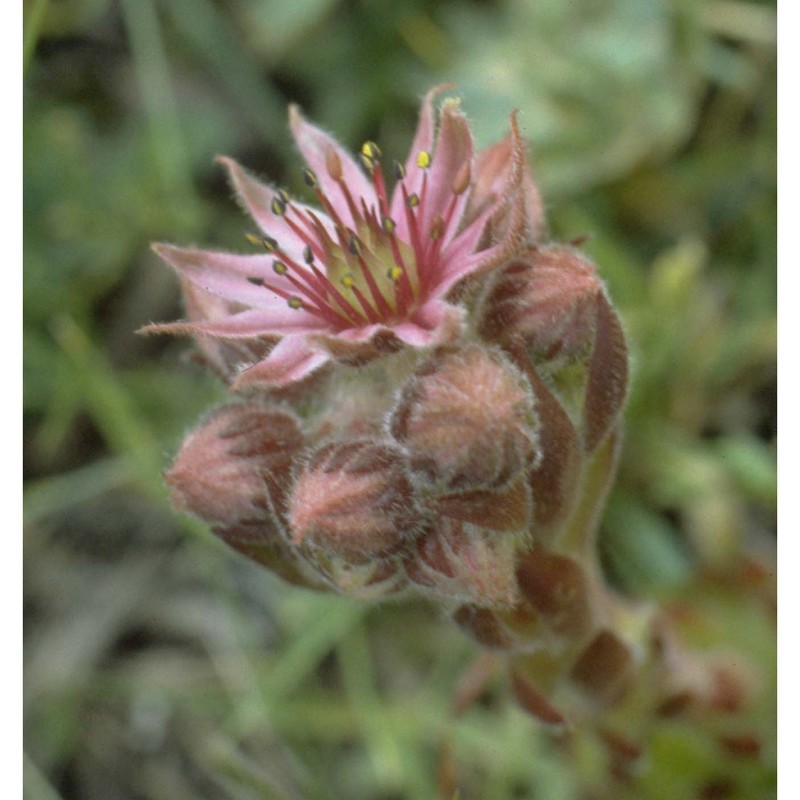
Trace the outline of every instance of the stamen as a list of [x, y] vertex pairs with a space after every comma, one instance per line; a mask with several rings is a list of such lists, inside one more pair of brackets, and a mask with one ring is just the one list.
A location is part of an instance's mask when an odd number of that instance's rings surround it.
[[286, 208], [287, 204], [283, 197], [279, 194], [276, 194], [273, 198], [271, 202], [271, 207], [272, 213], [278, 216], [284, 216], [286, 212]]
[[444, 220], [441, 215], [437, 214], [431, 224], [429, 231], [429, 235], [432, 240], [435, 241], [441, 238], [444, 232], [445, 226]]
[[410, 194], [405, 199], [406, 206], [410, 209], [416, 208], [420, 202], [419, 196], [415, 193]]
[[372, 324], [380, 322], [380, 318], [366, 298], [360, 290], [357, 285], [353, 284], [350, 288], [356, 297], [368, 321]]
[[427, 150], [422, 150], [418, 153], [416, 161], [417, 166], [423, 169], [427, 169], [431, 164], [432, 159], [430, 154]]
[[350, 252], [358, 257], [362, 257], [362, 243], [355, 234], [352, 234], [349, 239], [348, 244], [348, 248]]
[[314, 254], [311, 245], [307, 243], [304, 248], [303, 253], [303, 259], [305, 263], [309, 265], [313, 263], [314, 259]]
[[264, 286], [264, 279], [256, 276], [249, 276], [245, 279], [252, 284], [258, 286]]
[[376, 143], [368, 140], [362, 145], [361, 152], [362, 154], [374, 162], [379, 161], [382, 155], [382, 152]]
[[[284, 269], [279, 268], [275, 270], [300, 291], [303, 295], [297, 298], [301, 303], [304, 309], [326, 320], [335, 326], [340, 326], [344, 323], [360, 325], [364, 322], [353, 309], [345, 304], [342, 312], [334, 307], [325, 295], [328, 288], [333, 288], [324, 276], [313, 275], [317, 280], [316, 285], [310, 276], [286, 256], [288, 263], [302, 281], [292, 275], [283, 262], [278, 262]], [[260, 283], [267, 289], [288, 302], [293, 296], [285, 289], [264, 280]]]
[[393, 173], [397, 181], [404, 180], [406, 174], [405, 166], [398, 161], [396, 159], [393, 163]]
[[301, 298], [297, 296], [292, 296], [288, 298], [287, 302], [290, 308], [297, 310], [302, 309], [303, 305], [303, 302]]
[[275, 251], [278, 247], [277, 239], [264, 235], [260, 236], [252, 233], [246, 233], [245, 236], [248, 242], [256, 246], [262, 246], [269, 252]]
[[311, 188], [317, 188], [319, 184], [316, 174], [312, 170], [308, 168], [303, 168], [303, 174], [304, 182]]
[[273, 262], [272, 267], [275, 273], [281, 276], [287, 275], [288, 269], [286, 264], [279, 260]]
[[341, 283], [347, 288], [351, 288], [354, 284], [355, 280], [352, 274], [347, 273], [341, 280]]
[[392, 218], [387, 215], [383, 215], [381, 221], [381, 226], [384, 231], [389, 234], [393, 233], [396, 228], [396, 223]]
[[347, 183], [341, 179], [338, 182], [341, 190], [344, 196], [354, 223], [357, 223], [359, 216], [357, 209]]
[[387, 276], [391, 281], [397, 282], [404, 273], [404, 271], [400, 266], [395, 266], [390, 268], [387, 272]]
[[364, 153], [362, 151], [359, 155], [359, 159], [366, 172], [371, 176], [375, 170], [376, 166], [376, 161]]

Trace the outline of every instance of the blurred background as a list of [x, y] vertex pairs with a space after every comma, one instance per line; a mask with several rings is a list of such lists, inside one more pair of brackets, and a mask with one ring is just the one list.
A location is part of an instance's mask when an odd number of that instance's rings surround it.
[[626, 324], [633, 351], [633, 382], [621, 472], [601, 532], [601, 554], [610, 579], [623, 593], [667, 604], [696, 603], [692, 627], [696, 646], [740, 651], [760, 675], [761, 699], [746, 723], [759, 732], [759, 752], [730, 759], [702, 730], [665, 722], [632, 796], [650, 798], [758, 798], [774, 796], [775, 679], [774, 578], [776, 483], [776, 8], [758, 0], [224, 0], [24, 0], [25, 604], [25, 796], [35, 800], [334, 798], [393, 800], [437, 798], [438, 747], [445, 741], [456, 757], [464, 798], [590, 798], [600, 758], [589, 746], [566, 754], [510, 701], [501, 679], [457, 722], [450, 712], [454, 686], [477, 653], [474, 645], [423, 603], [372, 607], [292, 588], [220, 545], [202, 526], [172, 513], [160, 477], [186, 430], [227, 391], [188, 360], [190, 342], [135, 336], [140, 325], [181, 316], [177, 280], [148, 249], [153, 240], [246, 251], [243, 233], [250, 229], [212, 158], [222, 152], [291, 189], [301, 190], [300, 163], [287, 130], [286, 105], [293, 101], [351, 148], [374, 138], [390, 158], [406, 156], [421, 95], [439, 81], [454, 81], [481, 147], [505, 135], [509, 110], [518, 107], [555, 240], [584, 236]]

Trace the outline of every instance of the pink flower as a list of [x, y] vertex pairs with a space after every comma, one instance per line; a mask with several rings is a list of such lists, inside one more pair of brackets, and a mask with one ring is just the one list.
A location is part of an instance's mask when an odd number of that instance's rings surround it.
[[454, 99], [443, 102], [437, 123], [432, 100], [444, 87], [436, 87], [425, 97], [413, 146], [405, 164], [394, 163], [395, 188], [389, 192], [378, 146], [370, 141], [362, 145], [358, 164], [334, 139], [305, 120], [294, 105], [289, 109], [292, 133], [305, 160], [304, 179], [323, 209], [319, 210], [294, 200], [284, 191], [259, 182], [231, 159], [221, 157], [240, 199], [262, 232], [247, 238], [267, 250], [267, 254], [244, 255], [156, 245], [154, 250], [176, 269], [183, 281], [189, 315], [188, 321], [147, 326], [146, 332], [189, 334], [198, 338], [205, 354], [236, 390], [252, 385], [280, 386], [301, 380], [333, 358], [356, 363], [404, 346], [431, 347], [455, 340], [463, 330], [464, 310], [452, 302], [452, 289], [465, 278], [483, 275], [504, 262], [541, 233], [541, 205], [525, 163], [525, 149], [513, 114], [508, 138], [476, 155], [470, 128]]

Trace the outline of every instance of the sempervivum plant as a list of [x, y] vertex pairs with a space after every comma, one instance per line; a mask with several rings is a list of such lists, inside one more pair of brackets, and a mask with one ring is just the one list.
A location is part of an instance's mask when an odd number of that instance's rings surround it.
[[688, 660], [673, 643], [662, 617], [620, 601], [605, 584], [593, 539], [616, 465], [628, 378], [628, 355], [623, 327], [593, 264], [573, 247], [546, 241], [542, 207], [514, 114], [506, 139], [476, 153], [468, 122], [454, 99], [434, 106], [440, 87], [426, 95], [409, 157], [388, 167], [377, 144], [366, 142], [355, 159], [291, 107], [290, 126], [307, 165], [303, 172], [312, 206], [254, 178], [232, 160], [222, 159], [237, 195], [261, 232], [247, 235], [256, 252], [241, 255], [157, 244], [156, 252], [176, 270], [184, 288], [187, 320], [149, 326], [148, 331], [187, 334], [239, 399], [212, 411], [187, 438], [166, 476], [177, 507], [201, 517], [229, 545], [295, 584], [371, 600], [420, 593], [446, 609], [466, 632], [507, 659], [513, 692], [524, 708], [553, 727], [593, 719], [620, 758], [634, 758], [647, 722], [666, 710], [739, 703], [746, 687], [742, 677], [718, 665]]

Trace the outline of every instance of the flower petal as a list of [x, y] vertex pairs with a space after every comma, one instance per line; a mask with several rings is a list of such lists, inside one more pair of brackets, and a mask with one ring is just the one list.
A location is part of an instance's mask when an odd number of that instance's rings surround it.
[[[359, 198], [363, 197], [367, 207], [378, 207], [377, 198], [372, 184], [346, 150], [331, 136], [305, 120], [297, 106], [292, 104], [289, 110], [290, 124], [293, 135], [302, 154], [310, 169], [314, 172], [319, 183], [328, 198], [344, 221], [356, 227], [356, 221], [350, 211], [341, 187], [346, 185], [358, 209], [359, 205]], [[337, 181], [332, 178], [328, 169], [328, 158], [331, 151], [341, 164], [341, 179]]]
[[329, 360], [329, 355], [311, 349], [307, 344], [304, 337], [292, 335], [282, 339], [265, 359], [242, 371], [231, 386], [231, 391], [238, 391], [244, 388], [256, 385], [279, 386], [298, 381], [313, 372]]
[[[435, 131], [436, 123], [433, 105], [434, 98], [442, 92], [455, 88], [453, 83], [444, 83], [438, 85], [429, 91], [425, 96], [422, 103], [417, 130], [405, 164], [406, 174], [410, 174], [417, 169], [417, 158], [420, 151], [433, 152], [435, 140]], [[398, 213], [393, 205], [393, 214]]]
[[[278, 192], [275, 188], [258, 180], [251, 175], [234, 160], [220, 155], [216, 160], [228, 170], [231, 183], [246, 210], [264, 233], [274, 238], [285, 252], [296, 261], [301, 260], [306, 240], [298, 235], [288, 223], [286, 217], [274, 214], [271, 207], [272, 202]], [[297, 212], [304, 214], [309, 210], [313, 211], [329, 233], [333, 234], [333, 226], [325, 214], [318, 210], [292, 199], [291, 206]]]
[[431, 300], [419, 308], [409, 321], [399, 323], [391, 327], [391, 331], [400, 339], [410, 345], [420, 347], [437, 346], [452, 341], [459, 337], [463, 330], [465, 313], [461, 307], [455, 306], [441, 300]]
[[272, 308], [285, 302], [265, 287], [251, 282], [248, 278], [262, 279], [288, 292], [296, 292], [292, 284], [283, 277], [275, 274], [271, 267], [274, 258], [264, 255], [241, 255], [190, 248], [182, 248], [164, 244], [153, 244], [153, 250], [176, 270], [181, 277], [190, 281], [203, 290], [231, 301], [258, 308]]
[[453, 186], [459, 172], [465, 164], [471, 165], [474, 152], [474, 142], [468, 122], [455, 100], [446, 100], [443, 105], [440, 120], [439, 132], [429, 172], [423, 211], [422, 231], [427, 232], [436, 215], [444, 215], [454, 195]]
[[285, 306], [268, 309], [251, 309], [214, 320], [193, 322], [178, 322], [152, 324], [141, 329], [142, 333], [205, 335], [222, 338], [248, 338], [279, 335], [312, 333], [329, 328], [326, 322], [302, 309], [293, 309]]

